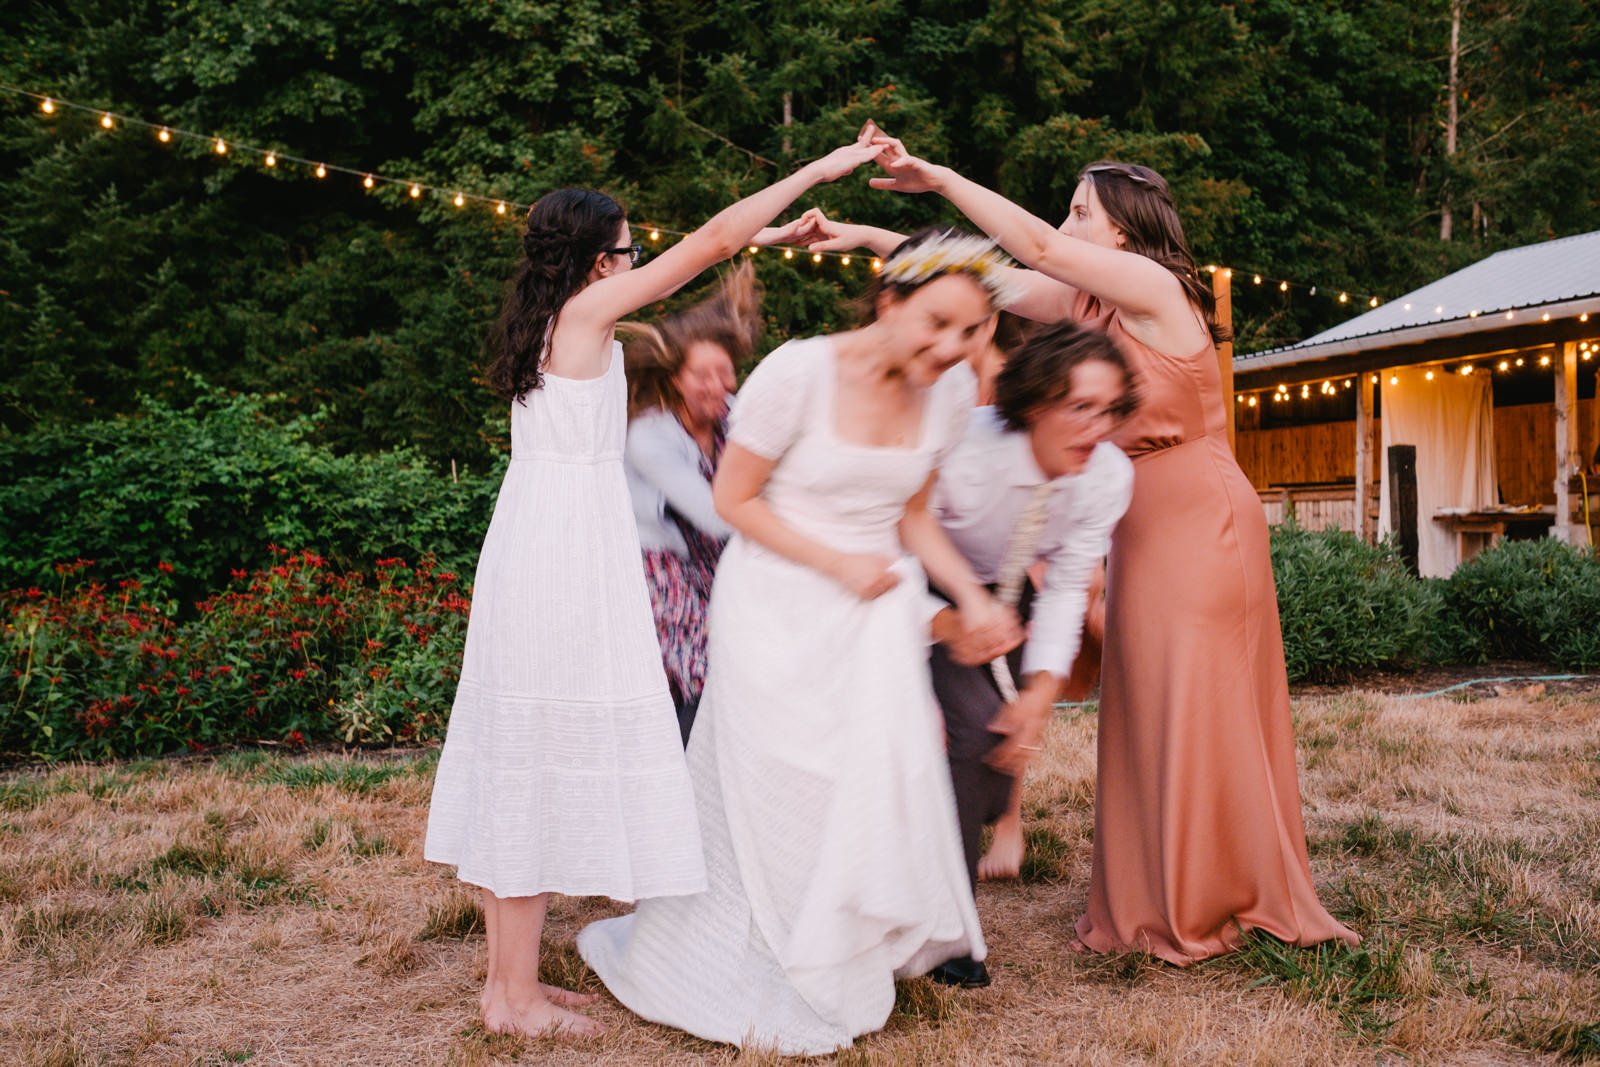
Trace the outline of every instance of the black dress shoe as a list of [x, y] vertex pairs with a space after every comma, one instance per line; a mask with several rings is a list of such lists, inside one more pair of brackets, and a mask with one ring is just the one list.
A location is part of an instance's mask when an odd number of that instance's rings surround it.
[[933, 981], [943, 984], [967, 989], [988, 987], [991, 983], [991, 978], [985, 964], [970, 957], [959, 957], [945, 962], [934, 968], [928, 975]]

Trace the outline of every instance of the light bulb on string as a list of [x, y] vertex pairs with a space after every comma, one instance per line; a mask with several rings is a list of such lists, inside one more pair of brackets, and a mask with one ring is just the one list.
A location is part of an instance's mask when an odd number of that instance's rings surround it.
[[1343, 383], [1345, 388], [1351, 388], [1353, 384], [1353, 379], [1347, 379]]
[[1389, 379], [1389, 385], [1394, 386], [1398, 386], [1399, 382], [1399, 379], [1397, 375], [1392, 375]]
[[364, 176], [362, 184], [367, 189], [372, 189], [375, 184], [374, 178], [370, 173]]
[[1497, 365], [1497, 369], [1503, 372], [1509, 370], [1509, 362], [1505, 360], [1501, 360]]
[[410, 186], [409, 194], [413, 199], [420, 198], [422, 191], [419, 185], [414, 183]]
[[164, 144], [170, 142], [171, 138], [170, 132], [167, 128], [163, 127], [157, 132], [157, 137], [160, 142]]
[[109, 130], [113, 128], [115, 124], [112, 116], [108, 113], [102, 113], [100, 120], [100, 125], [104, 128]]
[[813, 253], [812, 257], [812, 262], [815, 264], [821, 264], [823, 256], [819, 253]]
[[324, 164], [319, 163], [314, 171], [315, 176], [319, 179], [325, 178], [327, 174], [327, 170]]
[[1379, 303], [1379, 298], [1375, 296], [1370, 298], [1369, 303], [1369, 307], [1376, 308]]
[[794, 254], [792, 249], [784, 249], [784, 258], [787, 260], [792, 260]]
[[1524, 358], [1519, 357], [1515, 360], [1515, 364], [1518, 368], [1524, 366], [1525, 362]]
[[848, 254], [841, 257], [841, 266], [849, 266], [851, 262], [851, 258]]
[[54, 113], [56, 109], [55, 105], [52, 99], [47, 97], [42, 100], [40, 106], [41, 110], [44, 114], [49, 115]]
[[1300, 395], [1302, 399], [1309, 399], [1309, 384], [1303, 384]]
[[881, 259], [875, 257], [871, 262], [871, 267], [874, 272], [880, 271], [882, 267]]
[[1218, 268], [1215, 264], [1208, 264], [1205, 269], [1211, 274], [1215, 274]]
[[1480, 313], [1478, 309], [1469, 310], [1468, 317], [1475, 319]]
[[460, 208], [464, 206], [465, 202], [464, 196], [459, 192], [454, 195], [453, 202], [455, 207]]
[[1289, 288], [1289, 283], [1285, 280], [1280, 282], [1279, 287], [1280, 292], [1287, 292]]
[[1263, 280], [1261, 274], [1255, 274], [1253, 278], [1253, 284], [1257, 285], [1261, 285]]
[[1505, 317], [1508, 321], [1514, 318], [1515, 313], [1514, 310], [1509, 310], [1505, 313]]
[[1249, 407], [1253, 408], [1257, 406], [1257, 398], [1253, 393], [1248, 399], [1247, 403]]
[[1225, 279], [1231, 279], [1233, 275], [1233, 272], [1231, 268], [1226, 268], [1228, 269], [1224, 269], [1223, 274]]
[[1587, 312], [1580, 314], [1579, 319], [1580, 323], [1587, 323], [1589, 316]]
[[1339, 303], [1343, 304], [1348, 302], [1348, 294], [1344, 292], [1341, 292], [1338, 297]]
[[650, 241], [655, 242], [659, 240], [660, 234], [658, 230], [652, 229], [649, 234]]
[[1541, 367], [1548, 366], [1550, 365], [1551, 360], [1548, 355], [1541, 356], [1539, 363]]
[[1375, 374], [1370, 376], [1370, 384], [1378, 384], [1380, 380], [1379, 375]]
[[222, 138], [217, 138], [214, 143], [213, 147], [215, 152], [219, 155], [226, 155], [228, 150], [226, 142]]
[[1475, 368], [1472, 365], [1468, 364], [1462, 366], [1458, 372], [1463, 376], [1469, 376], [1474, 372]]
[[747, 252], [752, 256], [757, 254], [759, 250], [759, 247], [755, 245], [748, 246]]
[[276, 153], [268, 152], [264, 161], [266, 166], [270, 168], [276, 167], [277, 163]]
[[1435, 375], [1432, 369], [1425, 371], [1424, 377], [1426, 381], [1430, 381], [1434, 380]]
[[501, 201], [497, 204], [496, 213], [502, 215], [506, 214], [506, 205], [504, 201]]

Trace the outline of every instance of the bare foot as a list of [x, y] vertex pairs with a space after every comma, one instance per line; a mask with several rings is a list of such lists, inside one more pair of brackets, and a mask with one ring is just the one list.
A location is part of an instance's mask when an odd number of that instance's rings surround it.
[[572, 1008], [586, 1006], [599, 1001], [598, 995], [581, 993], [545, 983], [541, 983], [541, 988], [546, 998], [554, 1004], [564, 1007]]
[[592, 1037], [601, 1033], [606, 1029], [603, 1024], [584, 1015], [570, 1011], [549, 1000], [542, 999], [530, 1002], [516, 1010], [507, 1001], [495, 999], [484, 1007], [481, 1018], [484, 1031], [497, 1034], [513, 1034], [529, 1038], [556, 1036], [567, 1039]]
[[995, 824], [991, 845], [978, 862], [978, 876], [980, 881], [993, 881], [1014, 879], [1019, 877], [1024, 851], [1024, 838], [1021, 821], [1003, 818]]
[[1075, 937], [1069, 942], [1068, 947], [1071, 952], [1080, 955], [1089, 955], [1093, 954], [1092, 950], [1081, 940]]

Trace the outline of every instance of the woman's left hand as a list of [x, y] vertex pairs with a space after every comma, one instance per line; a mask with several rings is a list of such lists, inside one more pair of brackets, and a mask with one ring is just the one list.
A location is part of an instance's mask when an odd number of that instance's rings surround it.
[[873, 188], [908, 193], [938, 192], [942, 184], [942, 168], [909, 153], [901, 141], [880, 132], [873, 137], [872, 143], [882, 147], [882, 154], [875, 158], [888, 176], [872, 178], [869, 183]]

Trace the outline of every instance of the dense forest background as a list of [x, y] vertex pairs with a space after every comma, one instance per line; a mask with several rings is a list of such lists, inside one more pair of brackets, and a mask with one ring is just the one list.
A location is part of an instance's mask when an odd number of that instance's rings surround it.
[[[1236, 287], [1239, 352], [1292, 341], [1357, 312], [1331, 298], [1339, 289], [1392, 296], [1497, 249], [1600, 228], [1600, 20], [1585, 0], [1248, 0], [1222, 5], [1188, 0], [823, 0], [811, 3], [419, 0], [65, 0], [0, 8], [0, 82], [297, 155], [525, 202], [560, 184], [596, 185], [622, 198], [635, 222], [688, 230], [723, 204], [850, 136], [869, 115], [922, 155], [952, 164], [1052, 220], [1063, 214], [1078, 168], [1101, 156], [1150, 163], [1172, 179], [1197, 256], [1320, 288]], [[312, 416], [296, 430], [342, 456], [405, 448], [437, 468], [487, 469], [501, 446], [504, 409], [477, 382], [484, 333], [517, 250], [517, 218], [334, 176], [211, 153], [203, 143], [160, 144], [145, 130], [102, 131], [91, 113], [41, 114], [34, 99], [0, 92], [0, 438], [41, 463], [57, 452], [16, 446], [28, 435], [59, 434], [155, 403], [170, 412], [231, 392], [256, 394], [272, 417]], [[757, 256], [773, 340], [838, 322], [868, 277], [862, 267]], [[814, 201], [842, 217], [899, 228], [952, 217], [943, 201], [872, 192], [861, 177], [819, 190]]]

